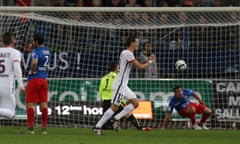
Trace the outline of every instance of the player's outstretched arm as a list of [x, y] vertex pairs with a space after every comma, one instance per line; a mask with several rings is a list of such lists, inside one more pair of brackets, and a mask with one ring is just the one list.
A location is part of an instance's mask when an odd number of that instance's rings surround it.
[[171, 113], [170, 112], [166, 112], [166, 114], [162, 125], [161, 130], [166, 130], [168, 127], [169, 122], [171, 117]]
[[141, 63], [137, 60], [136, 59], [133, 63], [133, 66], [138, 69], [144, 69], [145, 68], [155, 60], [155, 55], [151, 55], [150, 57], [149, 55], [148, 61], [147, 61], [143, 63]]
[[202, 103], [203, 104], [204, 103], [200, 97], [197, 93], [193, 92], [193, 95], [195, 98], [196, 99], [200, 102], [198, 103]]
[[150, 64], [150, 62], [140, 63], [138, 63], [140, 62], [136, 60], [132, 63], [135, 68], [140, 69], [140, 70], [145, 68], [146, 67]]

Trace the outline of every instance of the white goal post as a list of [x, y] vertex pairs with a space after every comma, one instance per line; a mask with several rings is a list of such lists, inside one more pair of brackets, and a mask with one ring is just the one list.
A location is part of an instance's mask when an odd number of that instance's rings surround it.
[[[189, 88], [199, 93], [206, 105], [213, 110], [213, 115], [207, 120], [207, 125], [213, 129], [223, 128], [226, 129], [239, 127], [240, 115], [240, 73], [240, 7], [234, 7], [150, 7], [139, 7], [135, 8], [121, 7], [117, 8], [109, 7], [0, 7], [0, 37], [3, 32], [9, 31], [13, 32], [16, 40], [16, 48], [20, 50], [23, 54], [22, 67], [26, 78], [29, 65], [30, 55], [26, 50], [27, 46], [31, 41], [32, 35], [37, 32], [42, 33], [45, 38], [45, 45], [50, 48], [52, 55], [51, 65], [49, 67], [49, 125], [53, 126], [80, 127], [92, 127], [102, 114], [101, 102], [98, 93], [99, 81], [101, 77], [108, 73], [108, 64], [113, 61], [118, 61], [120, 52], [125, 48], [125, 38], [129, 35], [135, 35], [139, 41], [139, 47], [135, 53], [136, 58], [141, 62], [140, 56], [146, 42], [152, 43], [152, 51], [156, 56], [156, 61], [157, 69], [154, 69], [156, 77], [144, 77], [144, 72], [153, 72], [151, 68], [145, 71], [132, 70], [131, 77], [129, 85], [137, 95], [140, 100], [145, 101], [150, 101], [152, 105], [151, 107], [143, 105], [144, 109], [138, 110], [138, 115], [147, 117], [139, 117], [139, 124], [156, 128], [161, 126], [169, 99], [173, 94], [172, 89], [174, 85], [181, 84], [185, 88]], [[0, 124], [17, 125], [26, 125], [25, 96], [17, 94], [16, 98], [17, 103], [15, 120], [0, 120]], [[172, 128], [188, 128], [188, 119], [180, 117], [174, 111], [172, 121], [169, 126]], [[175, 62], [180, 59], [185, 60], [188, 68], [180, 72], [175, 69]], [[128, 121], [122, 120], [121, 127], [130, 128], [134, 127]], [[39, 122], [41, 113], [36, 106], [37, 123]]]

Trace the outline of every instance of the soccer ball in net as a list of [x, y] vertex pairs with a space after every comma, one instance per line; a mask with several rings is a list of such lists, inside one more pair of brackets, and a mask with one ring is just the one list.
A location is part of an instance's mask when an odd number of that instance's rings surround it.
[[187, 67], [187, 65], [185, 61], [183, 60], [177, 60], [175, 64], [176, 69], [180, 71], [185, 70]]

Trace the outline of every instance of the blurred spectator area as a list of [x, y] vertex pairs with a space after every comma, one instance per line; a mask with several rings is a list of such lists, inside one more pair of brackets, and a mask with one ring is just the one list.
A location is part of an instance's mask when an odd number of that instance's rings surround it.
[[89, 7], [94, 6], [115, 7], [133, 6], [148, 7], [171, 7], [182, 6], [187, 7], [191, 6], [202, 7], [211, 7], [216, 6], [214, 7], [229, 6], [240, 6], [240, 1], [238, 0], [1, 0], [0, 2], [0, 6], [85, 6]]

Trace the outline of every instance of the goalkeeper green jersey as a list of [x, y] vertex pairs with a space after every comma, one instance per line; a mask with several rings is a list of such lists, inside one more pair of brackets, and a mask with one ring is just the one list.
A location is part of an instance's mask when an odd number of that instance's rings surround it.
[[114, 81], [116, 78], [117, 74], [115, 72], [111, 72], [109, 73], [102, 78], [101, 79], [100, 85], [99, 88], [99, 94], [102, 100], [111, 100], [112, 96], [112, 85]]

